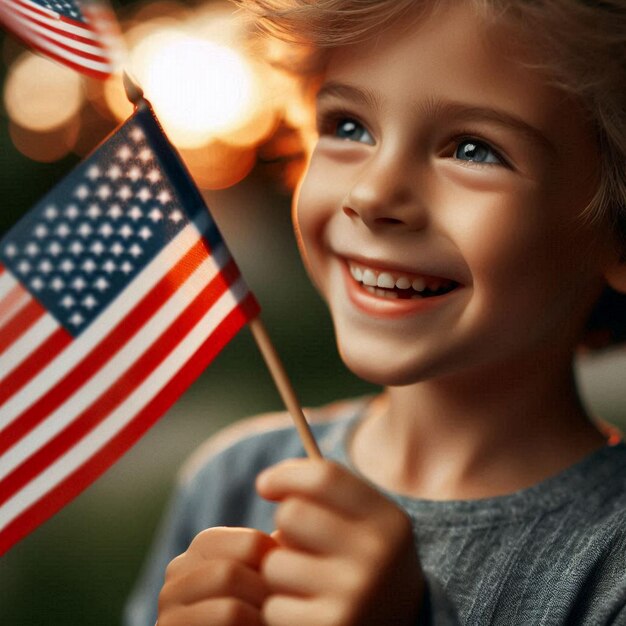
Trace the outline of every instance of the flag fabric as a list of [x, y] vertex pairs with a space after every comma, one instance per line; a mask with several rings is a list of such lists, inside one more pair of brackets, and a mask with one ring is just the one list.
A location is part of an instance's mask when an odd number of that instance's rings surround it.
[[244, 282], [198, 190], [160, 128], [148, 104], [142, 101], [134, 114], [97, 149], [12, 228], [0, 242], [0, 554], [67, 503], [117, 460], [169, 407], [247, 321], [258, 314], [258, 304]]
[[75, 0], [0, 0], [0, 23], [30, 46], [50, 57], [80, 72], [99, 79], [106, 78], [114, 71], [117, 59], [120, 54], [120, 39], [116, 20], [112, 11], [101, 3], [89, 3], [82, 5]]

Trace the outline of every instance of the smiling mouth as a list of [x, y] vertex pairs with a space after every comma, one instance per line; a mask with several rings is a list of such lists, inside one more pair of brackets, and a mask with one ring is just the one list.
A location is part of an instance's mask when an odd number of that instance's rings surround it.
[[379, 297], [393, 299], [425, 299], [448, 294], [460, 286], [458, 282], [443, 278], [414, 274], [410, 274], [379, 270], [348, 260], [348, 268], [353, 279], [365, 290], [371, 294]]

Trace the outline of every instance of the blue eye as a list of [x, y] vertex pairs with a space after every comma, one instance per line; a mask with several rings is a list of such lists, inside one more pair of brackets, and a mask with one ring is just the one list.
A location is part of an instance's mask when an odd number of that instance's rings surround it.
[[338, 120], [335, 130], [335, 136], [341, 139], [365, 143], [370, 145], [374, 145], [374, 139], [366, 128], [359, 122], [350, 118], [345, 118]]
[[476, 140], [466, 139], [459, 142], [455, 151], [454, 157], [457, 159], [471, 162], [489, 164], [503, 164], [502, 159], [486, 144]]

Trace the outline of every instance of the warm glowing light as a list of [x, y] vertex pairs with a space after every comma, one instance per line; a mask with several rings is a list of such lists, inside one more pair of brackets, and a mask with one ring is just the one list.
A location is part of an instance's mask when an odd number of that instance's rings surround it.
[[140, 42], [134, 49], [132, 55], [132, 68], [166, 130], [174, 143], [184, 147], [199, 147], [213, 138], [245, 124], [251, 115], [251, 104], [253, 96], [253, 78], [244, 58], [235, 50], [209, 41], [188, 35], [180, 31], [168, 30], [153, 34]]
[[111, 76], [104, 84], [104, 97], [108, 107], [115, 117], [120, 121], [127, 119], [132, 114], [134, 107], [128, 99], [125, 93], [121, 77], [117, 76]]
[[195, 181], [200, 188], [213, 190], [227, 188], [242, 180], [252, 169], [256, 161], [256, 150], [252, 148], [246, 149], [236, 148], [220, 142], [214, 142], [206, 146], [196, 149], [183, 149], [181, 154]]
[[5, 85], [4, 96], [5, 107], [12, 120], [21, 127], [35, 131], [49, 131], [64, 125], [78, 114], [83, 102], [82, 80], [76, 72], [31, 53], [25, 53], [19, 57], [10, 69]]
[[22, 128], [14, 123], [9, 123], [9, 133], [14, 146], [23, 154], [33, 160], [43, 162], [53, 162], [66, 156], [73, 148], [77, 140], [80, 128], [79, 118], [73, 118], [68, 124], [46, 132], [34, 131]]

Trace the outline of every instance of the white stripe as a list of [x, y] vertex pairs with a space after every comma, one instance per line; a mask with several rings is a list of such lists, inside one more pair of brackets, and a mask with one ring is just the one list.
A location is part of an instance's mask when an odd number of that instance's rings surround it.
[[24, 511], [60, 483], [101, 449], [137, 415], [182, 367], [197, 350], [211, 333], [248, 293], [246, 284], [240, 279], [225, 292], [215, 304], [176, 347], [160, 365], [126, 400], [101, 423], [84, 437], [79, 443], [49, 466], [26, 486], [0, 507], [0, 531]]
[[[47, 13], [52, 19], [59, 19], [58, 13], [52, 10], [38, 4], [34, 3], [29, 0], [21, 0], [26, 4], [28, 4], [40, 11]], [[7, 1], [7, 4], [13, 5], [14, 3]]]
[[85, 68], [100, 72], [107, 73], [111, 72], [114, 68], [109, 64], [88, 59], [64, 49], [33, 33], [31, 29], [25, 32], [14, 19], [9, 19], [6, 23], [16, 31], [22, 37], [43, 50], [56, 55], [61, 58]]
[[5, 268], [4, 273], [0, 277], [0, 301], [4, 298], [18, 282], [9, 271]]
[[0, 330], [7, 324], [12, 321], [13, 318], [33, 300], [27, 291], [22, 290], [12, 304], [4, 311], [0, 313]]
[[44, 36], [54, 40], [58, 43], [69, 46], [76, 50], [97, 56], [105, 61], [108, 57], [105, 49], [87, 44], [50, 30], [32, 21], [18, 16], [14, 16], [13, 20], [23, 25], [21, 29], [16, 28], [17, 32], [25, 31], [26, 32], [36, 32]]
[[83, 411], [96, 402], [99, 397], [107, 392], [163, 333], [166, 328], [185, 310], [196, 296], [220, 270], [220, 263], [229, 259], [226, 249], [215, 250], [216, 259], [209, 257], [201, 263], [183, 284], [120, 350], [63, 404], [3, 454], [0, 470], [0, 480], [12, 472], [21, 462], [42, 447], [57, 434], [74, 421]]
[[[113, 326], [123, 319], [129, 312], [168, 272], [171, 268], [199, 239], [198, 229], [204, 231], [204, 225], [199, 223], [197, 228], [192, 224], [187, 225], [137, 276], [131, 284], [109, 305], [107, 316], [100, 316], [81, 336], [81, 341], [70, 344], [67, 349], [45, 368], [0, 408], [0, 430], [28, 407], [33, 404], [51, 388], [108, 334]], [[205, 224], [209, 221], [208, 215], [202, 212], [201, 217], [206, 215]], [[164, 264], [164, 260], [170, 261]]]
[[58, 17], [56, 13], [51, 12], [50, 17], [43, 16], [37, 11], [43, 11], [48, 12], [45, 8], [30, 2], [27, 0], [22, 0], [32, 6], [34, 10], [28, 8], [14, 3], [10, 3], [10, 7], [15, 11], [32, 19], [36, 19], [42, 22], [48, 23], [52, 27], [82, 37], [90, 39], [94, 41], [98, 41], [98, 35], [91, 29], [87, 26], [84, 27], [68, 23]]
[[25, 359], [29, 357], [33, 350], [33, 347], [38, 346], [42, 343], [60, 327], [59, 323], [49, 314], [45, 314], [25, 333], [6, 350], [0, 357], [0, 381], [15, 369]]

